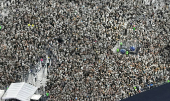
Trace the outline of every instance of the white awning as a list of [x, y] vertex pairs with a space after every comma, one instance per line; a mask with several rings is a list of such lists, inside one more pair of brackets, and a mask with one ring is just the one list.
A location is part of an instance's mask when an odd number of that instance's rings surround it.
[[6, 92], [2, 98], [2, 99], [6, 100], [4, 99], [17, 99], [23, 101], [30, 101], [30, 99], [35, 92], [38, 88], [29, 84], [25, 83], [26, 82], [22, 82], [20, 83], [13, 83], [11, 84]]
[[33, 100], [39, 100], [42, 95], [35, 95], [35, 94], [30, 98]]
[[0, 99], [3, 95], [4, 93], [4, 90], [0, 90]]

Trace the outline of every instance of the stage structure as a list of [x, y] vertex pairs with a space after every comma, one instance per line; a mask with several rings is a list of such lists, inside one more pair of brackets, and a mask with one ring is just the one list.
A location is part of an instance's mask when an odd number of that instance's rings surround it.
[[32, 85], [28, 84], [24, 82], [20, 82], [22, 83], [12, 83], [7, 90], [2, 98], [2, 100], [6, 100], [15, 99], [22, 101], [30, 101], [31, 98], [35, 92], [38, 88]]

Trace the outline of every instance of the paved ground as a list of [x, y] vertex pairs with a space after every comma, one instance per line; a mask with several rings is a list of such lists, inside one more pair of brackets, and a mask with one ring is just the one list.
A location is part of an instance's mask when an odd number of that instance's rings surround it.
[[40, 61], [34, 68], [33, 66], [32, 73], [31, 71], [25, 79], [27, 80], [24, 80], [28, 83], [30, 83], [34, 85], [39, 88], [41, 86], [45, 86], [46, 85], [46, 81], [48, 81], [47, 77], [46, 79], [47, 73], [47, 62], [48, 61], [44, 60], [45, 65], [46, 66], [42, 67], [42, 63]]

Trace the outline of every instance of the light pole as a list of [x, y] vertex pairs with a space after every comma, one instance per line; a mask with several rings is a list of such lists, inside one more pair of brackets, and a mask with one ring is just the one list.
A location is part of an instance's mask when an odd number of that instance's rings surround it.
[[21, 65], [23, 72], [23, 77], [22, 81], [24, 82], [24, 72], [22, 64], [23, 54], [22, 52], [22, 54]]
[[21, 65], [23, 72], [23, 77], [22, 81], [25, 82], [24, 76], [25, 78], [24, 71], [24, 66], [22, 65], [23, 61], [22, 62], [23, 56], [23, 51], [20, 52], [22, 52]]

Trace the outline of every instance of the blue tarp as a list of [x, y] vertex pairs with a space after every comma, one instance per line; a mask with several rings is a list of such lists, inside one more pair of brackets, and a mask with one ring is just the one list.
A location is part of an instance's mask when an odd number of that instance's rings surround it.
[[163, 85], [152, 89], [138, 94], [123, 100], [120, 101], [170, 101], [170, 83], [165, 84]]

